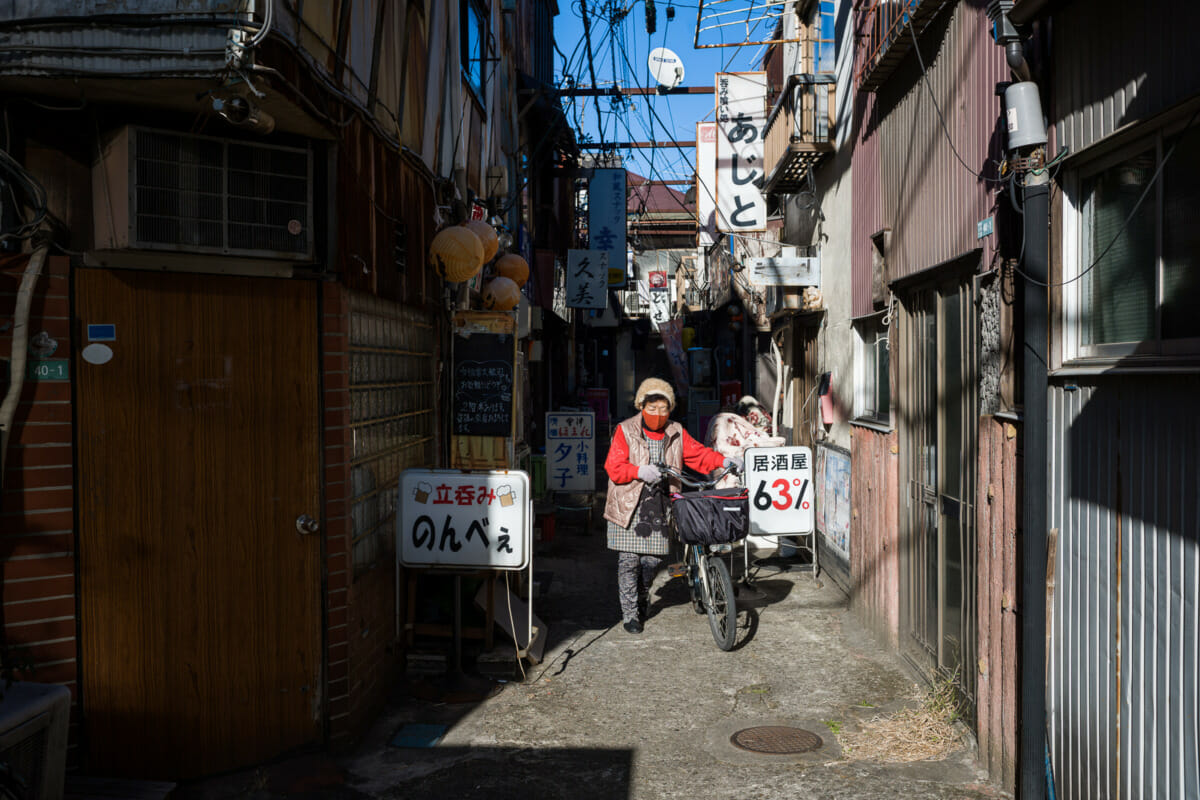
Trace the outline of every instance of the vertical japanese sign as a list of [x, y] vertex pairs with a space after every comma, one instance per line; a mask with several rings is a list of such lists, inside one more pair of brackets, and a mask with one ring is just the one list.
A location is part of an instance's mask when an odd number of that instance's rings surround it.
[[676, 392], [681, 396], [686, 396], [689, 383], [689, 374], [687, 358], [687, 353], [682, 343], [682, 336], [683, 320], [676, 318], [669, 321], [660, 326], [659, 330], [672, 374], [675, 380]]
[[716, 242], [717, 234], [716, 209], [717, 122], [697, 123], [696, 148], [696, 169], [697, 189], [696, 196], [698, 227], [697, 245], [702, 251]]
[[799, 446], [770, 448], [750, 448], [745, 451], [746, 484], [749, 495], [749, 521], [751, 534], [775, 534], [811, 533], [814, 529], [814, 503], [813, 462], [810, 448]]
[[722, 232], [738, 232], [762, 231], [766, 229], [766, 202], [760, 187], [764, 174], [764, 133], [766, 118], [766, 72], [747, 72], [743, 73], [718, 73], [716, 86], [717, 104], [717, 193], [717, 226]]
[[593, 249], [591, 250], [568, 250], [568, 256], [566, 305], [569, 307], [591, 309], [603, 309], [607, 308], [608, 266], [611, 262], [611, 252]]
[[664, 270], [653, 270], [648, 272], [647, 278], [650, 306], [650, 318], [652, 326], [655, 330], [661, 330], [662, 325], [666, 323], [671, 317], [671, 304], [669, 294], [669, 286], [668, 273]]
[[546, 480], [548, 491], [590, 492], [595, 489], [595, 412], [551, 412], [546, 415], [545, 441], [547, 472]]
[[625, 268], [627, 256], [626, 225], [626, 174], [624, 169], [595, 169], [589, 185], [588, 210], [589, 249], [608, 251], [608, 286], [615, 288], [625, 287]]
[[481, 473], [429, 470], [406, 470], [400, 475], [399, 502], [400, 512], [397, 516], [397, 551], [401, 563], [407, 566], [462, 567], [519, 570], [528, 566], [532, 534], [529, 478], [525, 472], [499, 471]]

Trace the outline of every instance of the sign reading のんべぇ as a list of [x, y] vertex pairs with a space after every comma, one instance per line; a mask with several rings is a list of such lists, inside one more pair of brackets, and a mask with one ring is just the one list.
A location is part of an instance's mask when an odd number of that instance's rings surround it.
[[474, 473], [434, 470], [407, 470], [401, 474], [399, 493], [400, 512], [397, 518], [397, 551], [402, 565], [409, 566], [520, 570], [528, 565], [531, 536], [531, 498], [528, 474], [516, 471], [495, 471]]
[[547, 463], [546, 488], [551, 491], [578, 492], [592, 492], [595, 487], [595, 412], [551, 412], [546, 415], [546, 459]]

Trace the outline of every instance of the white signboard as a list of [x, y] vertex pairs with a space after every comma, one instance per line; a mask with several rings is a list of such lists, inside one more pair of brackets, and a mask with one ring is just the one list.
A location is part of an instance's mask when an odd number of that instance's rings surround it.
[[696, 201], [698, 225], [699, 229], [697, 243], [701, 251], [715, 243], [717, 239], [716, 202], [717, 126], [715, 122], [697, 123], [696, 154], [696, 174], [697, 184]]
[[404, 566], [520, 570], [529, 564], [532, 534], [532, 501], [528, 474], [517, 471], [466, 472], [416, 469], [403, 472], [400, 477], [399, 500], [400, 512], [397, 517], [397, 553]]
[[595, 460], [595, 412], [551, 412], [546, 415], [545, 441], [546, 453], [546, 490], [551, 491], [576, 492], [590, 492], [594, 490], [596, 477]]
[[[588, 245], [591, 250], [609, 251], [609, 263], [616, 268], [625, 264], [627, 250], [626, 233], [627, 206], [626, 193], [626, 173], [624, 169], [595, 169], [589, 183], [588, 204]], [[618, 288], [625, 286], [625, 272], [613, 270], [609, 285]]]
[[804, 286], [820, 286], [820, 257], [764, 257], [748, 259], [747, 264], [747, 271], [750, 282], [762, 285]]
[[766, 94], [767, 80], [765, 71], [739, 73], [716, 73], [717, 145], [717, 226], [723, 232], [737, 232], [766, 231], [767, 201], [759, 188], [767, 168], [764, 164], [764, 133], [766, 121]]
[[575, 308], [602, 309], [607, 308], [608, 269], [611, 253], [607, 251], [593, 250], [568, 250], [568, 256], [566, 306]]
[[814, 531], [814, 509], [813, 460], [810, 448], [801, 446], [766, 448], [748, 448], [745, 453], [746, 484], [749, 495], [749, 521], [751, 534], [793, 534], [808, 533]]

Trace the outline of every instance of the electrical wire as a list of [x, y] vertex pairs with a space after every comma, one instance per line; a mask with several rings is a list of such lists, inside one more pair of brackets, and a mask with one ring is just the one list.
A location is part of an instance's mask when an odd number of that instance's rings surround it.
[[[1006, 178], [994, 178], [986, 176], [972, 168], [962, 157], [957, 149], [949, 132], [941, 109], [938, 103], [928, 76], [926, 66], [920, 51], [919, 43], [913, 22], [910, 15], [907, 26], [913, 41], [913, 47], [921, 70], [922, 78], [930, 97], [943, 132], [952, 152], [959, 163], [978, 180], [1000, 184], [1006, 182]], [[999, 167], [999, 162], [989, 158], [989, 162]]]
[[1108, 244], [1094, 260], [1083, 270], [1073, 277], [1062, 282], [1050, 283], [1044, 282], [1027, 274], [1020, 267], [1024, 260], [1024, 236], [1022, 236], [1021, 251], [1013, 270], [1035, 285], [1050, 288], [1057, 288], [1071, 284], [1081, 279], [1098, 266], [1118, 240], [1122, 237], [1143, 203], [1149, 192], [1155, 185], [1164, 168], [1170, 159], [1179, 143], [1200, 115], [1200, 107], [1197, 107], [1184, 127], [1180, 131], [1169, 149], [1160, 161], [1156, 170], [1148, 182], [1119, 229]]

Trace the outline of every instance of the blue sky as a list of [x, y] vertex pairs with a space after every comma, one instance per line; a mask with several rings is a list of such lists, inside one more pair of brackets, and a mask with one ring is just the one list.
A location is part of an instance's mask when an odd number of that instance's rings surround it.
[[[596, 83], [600, 86], [649, 87], [654, 85], [647, 63], [650, 50], [667, 46], [681, 58], [685, 68], [684, 86], [714, 86], [716, 72], [757, 70], [764, 52], [761, 46], [694, 48], [698, 3], [656, 0], [656, 33], [647, 34], [645, 0], [587, 0]], [[563, 98], [564, 109], [576, 130], [591, 136], [593, 142], [660, 141], [694, 141], [696, 122], [713, 119], [714, 98], [713, 94], [629, 96], [616, 106], [610, 97], [598, 97], [599, 107], [591, 97]], [[573, 76], [578, 86], [589, 86], [592, 82], [588, 67], [580, 0], [559, 0], [560, 13], [555, 20], [556, 45], [555, 76], [560, 86], [565, 85], [565, 75]], [[693, 172], [694, 150], [671, 147], [620, 151], [628, 170], [656, 179], [689, 179]], [[674, 7], [674, 19], [668, 18], [668, 7]]]

